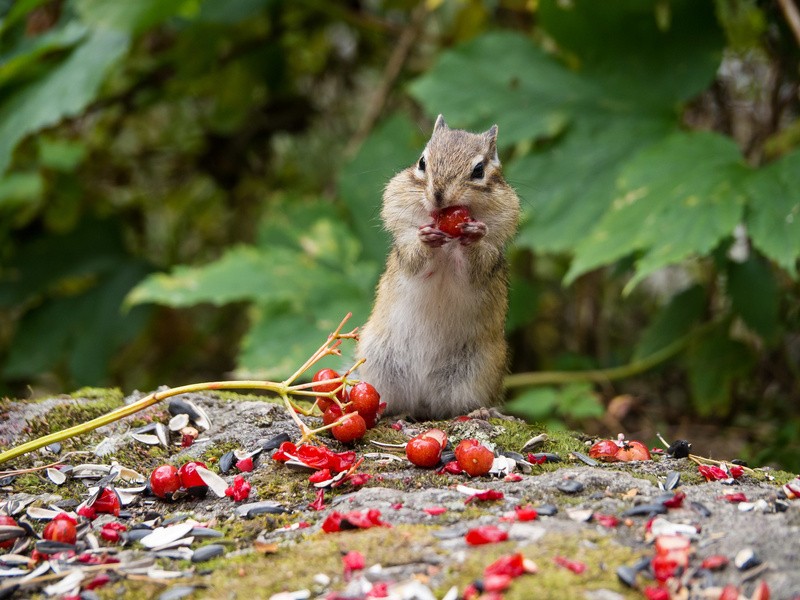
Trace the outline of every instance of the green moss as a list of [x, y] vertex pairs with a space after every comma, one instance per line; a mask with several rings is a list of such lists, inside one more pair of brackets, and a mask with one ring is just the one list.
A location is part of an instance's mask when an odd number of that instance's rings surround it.
[[[454, 584], [460, 591], [471, 582], [482, 578], [485, 567], [503, 555], [519, 552], [536, 563], [539, 572], [515, 580], [504, 596], [507, 600], [526, 600], [532, 597], [547, 600], [560, 600], [564, 598], [582, 598], [589, 589], [607, 589], [618, 593], [627, 598], [640, 598], [639, 594], [619, 583], [614, 570], [607, 566], [633, 563], [639, 555], [631, 549], [620, 545], [605, 536], [587, 533], [581, 536], [548, 535], [533, 544], [523, 545], [512, 543], [493, 544], [470, 549], [467, 560], [448, 574], [437, 596], [441, 596]], [[579, 575], [553, 563], [556, 555], [586, 563], [587, 570]]]
[[70, 397], [74, 399], [100, 401], [109, 401], [114, 403], [115, 407], [122, 405], [124, 398], [122, 391], [118, 388], [107, 388], [85, 387], [77, 390], [71, 393]]

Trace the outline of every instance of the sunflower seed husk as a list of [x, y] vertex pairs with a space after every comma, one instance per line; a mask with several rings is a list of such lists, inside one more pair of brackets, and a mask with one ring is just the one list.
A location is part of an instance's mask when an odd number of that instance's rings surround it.
[[220, 544], [209, 544], [196, 549], [194, 552], [191, 559], [192, 563], [204, 562], [216, 557], [221, 556], [225, 553], [225, 547]]
[[194, 527], [194, 523], [187, 522], [165, 527], [158, 527], [151, 532], [146, 536], [139, 540], [142, 545], [149, 549], [153, 549], [160, 548], [177, 540], [185, 538]]
[[40, 507], [30, 506], [26, 512], [27, 516], [33, 519], [38, 520], [51, 520], [60, 513], [65, 511], [51, 509]]
[[290, 435], [284, 432], [277, 435], [263, 442], [261, 445], [262, 450], [266, 451], [270, 451], [279, 447], [282, 443], [291, 441]]
[[643, 504], [635, 506], [623, 512], [621, 516], [623, 517], [638, 516], [648, 516], [658, 514], [667, 514], [668, 508], [661, 503], [650, 503], [648, 504]]
[[73, 477], [78, 478], [101, 478], [107, 475], [111, 472], [112, 468], [110, 465], [89, 463], [74, 466], [73, 471]]
[[739, 570], [744, 571], [761, 564], [761, 561], [752, 548], [744, 548], [737, 553], [734, 559], [734, 563]]
[[185, 413], [181, 413], [174, 416], [169, 420], [168, 425], [169, 430], [175, 432], [179, 431], [185, 427], [189, 425], [190, 420], [189, 415]]
[[247, 518], [252, 518], [260, 514], [283, 514], [292, 512], [284, 506], [274, 501], [263, 501], [244, 504], [237, 506], [234, 510], [234, 512], [237, 516]]
[[197, 465], [196, 472], [217, 497], [225, 497], [225, 491], [228, 486], [224, 479], [215, 473], [207, 469]]
[[153, 446], [160, 445], [160, 441], [158, 437], [154, 434], [135, 433], [131, 433], [130, 436], [136, 441], [146, 445]]
[[54, 554], [59, 552], [76, 551], [76, 545], [62, 542], [58, 542], [50, 540], [38, 540], [35, 545], [37, 551], [44, 554]]
[[555, 487], [560, 491], [567, 494], [576, 494], [581, 492], [586, 488], [581, 482], [574, 479], [565, 479], [557, 483]]
[[558, 513], [558, 509], [555, 505], [549, 504], [543, 504], [545, 505], [536, 506], [535, 509], [539, 516], [553, 516]]
[[571, 455], [579, 460], [585, 464], [592, 466], [598, 466], [599, 462], [582, 453], [577, 451], [571, 451]]
[[62, 485], [66, 480], [66, 475], [58, 469], [52, 468], [47, 468], [46, 473], [47, 477], [56, 485]]
[[43, 588], [44, 593], [49, 596], [57, 596], [69, 594], [77, 590], [85, 577], [85, 573], [78, 569], [76, 569], [69, 572], [64, 578], [57, 582]]
[[667, 475], [665, 485], [665, 490], [669, 491], [674, 489], [679, 486], [680, 482], [681, 476], [680, 472], [674, 471], [670, 471]]
[[26, 530], [22, 527], [10, 525], [0, 525], [0, 542], [11, 540], [26, 536], [27, 534]]
[[197, 588], [196, 586], [183, 585], [179, 585], [170, 588], [158, 596], [158, 600], [181, 600], [193, 594]]
[[59, 442], [56, 442], [49, 444], [44, 448], [48, 451], [54, 454], [60, 454], [60, 453], [62, 449], [62, 444]]
[[546, 433], [542, 433], [530, 439], [522, 446], [521, 451], [523, 452], [531, 450], [547, 441], [549, 438]]

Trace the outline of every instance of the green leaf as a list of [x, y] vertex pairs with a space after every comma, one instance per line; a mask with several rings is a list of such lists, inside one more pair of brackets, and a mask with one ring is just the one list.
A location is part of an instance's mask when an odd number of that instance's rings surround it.
[[574, 383], [562, 387], [559, 403], [559, 411], [562, 415], [570, 417], [574, 419], [589, 419], [602, 417], [605, 413], [605, 409], [590, 384], [582, 383]]
[[0, 179], [0, 211], [5, 211], [16, 208], [20, 206], [38, 202], [40, 200], [44, 190], [44, 179], [38, 171], [21, 172], [11, 173]]
[[634, 350], [633, 361], [644, 359], [665, 348], [669, 345], [687, 335], [695, 324], [702, 318], [706, 305], [706, 296], [704, 288], [699, 285], [695, 285], [672, 297], [668, 304], [662, 309], [644, 331]]
[[15, 91], [0, 104], [0, 174], [4, 173], [11, 161], [13, 151], [18, 142], [28, 134], [58, 123], [61, 119], [79, 114], [96, 97], [109, 69], [128, 51], [129, 37], [119, 31], [99, 30], [93, 33], [63, 61], [40, 78]]
[[34, 378], [65, 364], [72, 381], [78, 386], [107, 384], [108, 365], [118, 350], [140, 332], [149, 317], [150, 309], [141, 307], [125, 314], [120, 313], [120, 305], [126, 293], [149, 269], [146, 265], [130, 259], [120, 259], [116, 266], [85, 292], [56, 298], [27, 313], [20, 323], [2, 370], [3, 376], [10, 379]]
[[559, 405], [560, 398], [559, 389], [552, 387], [538, 387], [526, 390], [521, 394], [506, 403], [504, 409], [515, 415], [519, 416], [529, 421], [540, 421], [556, 413]]
[[694, 403], [699, 416], [724, 415], [730, 411], [733, 383], [738, 378], [746, 377], [754, 364], [754, 358], [748, 347], [740, 342], [730, 339], [726, 330], [726, 323], [695, 339], [688, 348], [685, 357], [685, 362]]
[[[671, 110], [677, 102], [687, 101], [706, 89], [715, 76], [725, 42], [723, 33], [717, 22], [714, 3], [689, 0], [607, 0], [601, 3], [594, 0], [574, 0], [568, 3], [557, 0], [541, 0], [537, 14], [538, 23], [556, 40], [559, 47], [577, 67], [602, 88], [597, 100], [612, 102], [618, 106], [627, 105], [626, 112]], [[666, 19], [659, 21], [659, 11], [667, 10]]]
[[93, 27], [115, 30], [132, 34], [137, 34], [148, 29], [183, 10], [188, 10], [197, 5], [196, 0], [138, 0], [131, 2], [109, 2], [105, 0], [75, 0], [75, 7], [82, 20]]
[[516, 243], [538, 252], [569, 252], [582, 240], [608, 209], [615, 195], [615, 184], [624, 162], [641, 150], [666, 135], [672, 126], [668, 119], [660, 118], [627, 118], [619, 117], [611, 120], [585, 118], [578, 121], [558, 145], [540, 150], [508, 164], [507, 173], [508, 180], [516, 189], [522, 200], [523, 220]]
[[745, 323], [767, 341], [772, 341], [778, 332], [780, 289], [770, 264], [756, 253], [752, 253], [744, 263], [728, 261], [727, 266], [727, 292], [730, 297], [734, 312], [741, 316]]
[[412, 122], [403, 115], [393, 117], [376, 127], [365, 141], [353, 159], [344, 166], [339, 177], [338, 194], [350, 211], [354, 228], [362, 245], [365, 258], [383, 263], [389, 247], [390, 236], [383, 230], [380, 215], [383, 189], [388, 181], [399, 171], [411, 165], [421, 152], [425, 143]]
[[795, 277], [797, 273], [797, 262], [800, 257], [800, 150], [797, 150], [778, 161], [759, 170], [746, 179], [745, 185], [751, 199], [747, 219], [748, 231], [755, 246], [762, 252]]
[[[477, 130], [486, 129], [496, 122], [499, 126], [498, 144], [505, 147], [520, 141], [557, 133], [563, 129], [570, 113], [570, 107], [593, 95], [591, 84], [568, 70], [522, 35], [509, 32], [491, 32], [440, 55], [434, 67], [410, 85], [409, 92], [421, 102], [431, 116], [443, 113], [449, 125]], [[498, 57], [502, 57], [502, 68], [498, 68]]]
[[67, 172], [72, 172], [81, 164], [86, 156], [87, 149], [85, 144], [81, 142], [40, 136], [37, 140], [40, 161], [41, 165], [58, 171]]
[[628, 291], [645, 277], [660, 268], [696, 254], [701, 255], [708, 253], [741, 222], [745, 198], [740, 189], [745, 172], [736, 144], [728, 138], [709, 132], [678, 133], [641, 152], [624, 166], [618, 181], [618, 194], [610, 208], [590, 234], [576, 249], [575, 258], [566, 277], [569, 282], [581, 274], [636, 252], [642, 253], [636, 262], [636, 273], [626, 287]]
[[14, 78], [22, 76], [30, 76], [29, 71], [35, 69], [45, 56], [73, 46], [88, 35], [88, 27], [74, 20], [34, 37], [25, 37], [12, 51], [0, 56], [0, 86], [8, 85]]

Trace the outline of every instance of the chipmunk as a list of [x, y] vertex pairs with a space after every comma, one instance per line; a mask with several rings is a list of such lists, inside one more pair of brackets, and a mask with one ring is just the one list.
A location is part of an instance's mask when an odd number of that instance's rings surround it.
[[[480, 134], [450, 129], [439, 114], [429, 141], [417, 163], [394, 176], [385, 188], [381, 213], [383, 223], [394, 239], [380, 283], [371, 316], [361, 332], [357, 352], [367, 360], [360, 370], [363, 379], [373, 384], [387, 405], [387, 414], [404, 414], [420, 420], [449, 418], [501, 403], [508, 360], [504, 329], [507, 307], [508, 281], [504, 249], [516, 231], [519, 217], [519, 198], [502, 176], [497, 151], [497, 125]], [[472, 219], [459, 225], [461, 235], [454, 238], [437, 228], [436, 219], [443, 208], [459, 205], [468, 207]]]

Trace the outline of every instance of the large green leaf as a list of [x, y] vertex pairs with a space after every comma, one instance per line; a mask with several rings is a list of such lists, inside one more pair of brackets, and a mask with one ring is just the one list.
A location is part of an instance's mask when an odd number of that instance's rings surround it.
[[594, 102], [594, 106], [607, 103], [616, 110], [641, 113], [674, 108], [676, 103], [688, 100], [704, 90], [713, 79], [721, 59], [725, 39], [716, 19], [714, 3], [691, 0], [604, 0], [573, 0], [569, 3], [558, 0], [541, 0], [537, 15], [539, 24], [554, 38], [560, 49], [567, 53], [569, 62], [596, 82], [601, 91]]
[[9, 52], [0, 56], [0, 86], [8, 85], [11, 80], [19, 76], [30, 76], [29, 71], [36, 68], [38, 63], [47, 55], [73, 46], [87, 35], [88, 29], [85, 25], [77, 21], [72, 20], [59, 27], [55, 28], [35, 37], [24, 37], [20, 43]]
[[5, 172], [11, 161], [13, 151], [19, 141], [28, 134], [58, 123], [61, 119], [79, 114], [96, 97], [109, 69], [126, 53], [129, 45], [129, 38], [127, 34], [111, 30], [96, 30], [63, 61], [44, 75], [14, 92], [0, 104], [0, 174]]
[[727, 322], [704, 333], [691, 343], [685, 356], [685, 362], [694, 403], [698, 413], [702, 416], [723, 415], [730, 411], [731, 393], [734, 381], [747, 376], [754, 363], [754, 356], [746, 345], [730, 338], [727, 331]]
[[582, 119], [576, 123], [562, 141], [544, 151], [538, 151], [510, 163], [507, 170], [508, 180], [516, 189], [521, 198], [524, 217], [517, 240], [518, 244], [540, 252], [569, 252], [582, 241], [608, 208], [615, 194], [615, 184], [624, 161], [643, 148], [666, 135], [673, 126], [664, 118], [635, 117], [627, 118], [620, 117], [611, 120]]
[[498, 143], [503, 146], [545, 135], [553, 135], [562, 130], [575, 106], [594, 96], [592, 84], [568, 70], [521, 34], [507, 32], [492, 32], [442, 54], [433, 68], [412, 83], [409, 89], [412, 95], [421, 102], [431, 116], [441, 112], [451, 126], [479, 129], [486, 129], [496, 122], [499, 126]]
[[641, 253], [636, 262], [636, 273], [628, 285], [628, 290], [647, 275], [662, 267], [694, 255], [703, 255], [712, 250], [722, 238], [731, 235], [735, 226], [741, 221], [745, 199], [740, 189], [746, 173], [736, 144], [728, 138], [709, 132], [678, 133], [641, 152], [624, 167], [619, 177], [617, 195], [608, 211], [585, 239], [576, 247], [575, 258], [567, 275], [568, 281], [589, 270], [609, 263], [635, 252]]
[[644, 331], [634, 350], [633, 360], [640, 360], [646, 358], [663, 349], [688, 334], [692, 328], [703, 316], [706, 306], [706, 296], [704, 288], [699, 285], [695, 285], [675, 295], [669, 302], [656, 316]]
[[383, 187], [399, 171], [409, 166], [418, 156], [425, 142], [411, 121], [406, 116], [396, 116], [379, 125], [365, 141], [353, 159], [344, 166], [339, 177], [338, 188], [339, 195], [349, 209], [354, 228], [362, 244], [365, 258], [383, 263], [389, 246], [389, 235], [383, 230], [380, 217]]
[[729, 261], [727, 267], [727, 291], [730, 298], [734, 312], [742, 317], [746, 324], [766, 340], [771, 341], [778, 332], [780, 291], [771, 264], [758, 254], [752, 253], [744, 263]]
[[75, 7], [84, 22], [96, 28], [114, 29], [132, 34], [139, 33], [182, 11], [197, 12], [197, 0], [138, 0], [131, 2], [109, 2], [105, 0], [75, 0]]
[[797, 275], [797, 262], [800, 257], [800, 150], [797, 150], [778, 161], [755, 172], [746, 181], [746, 188], [751, 199], [747, 218], [748, 230], [754, 244], [766, 255], [792, 274]]

